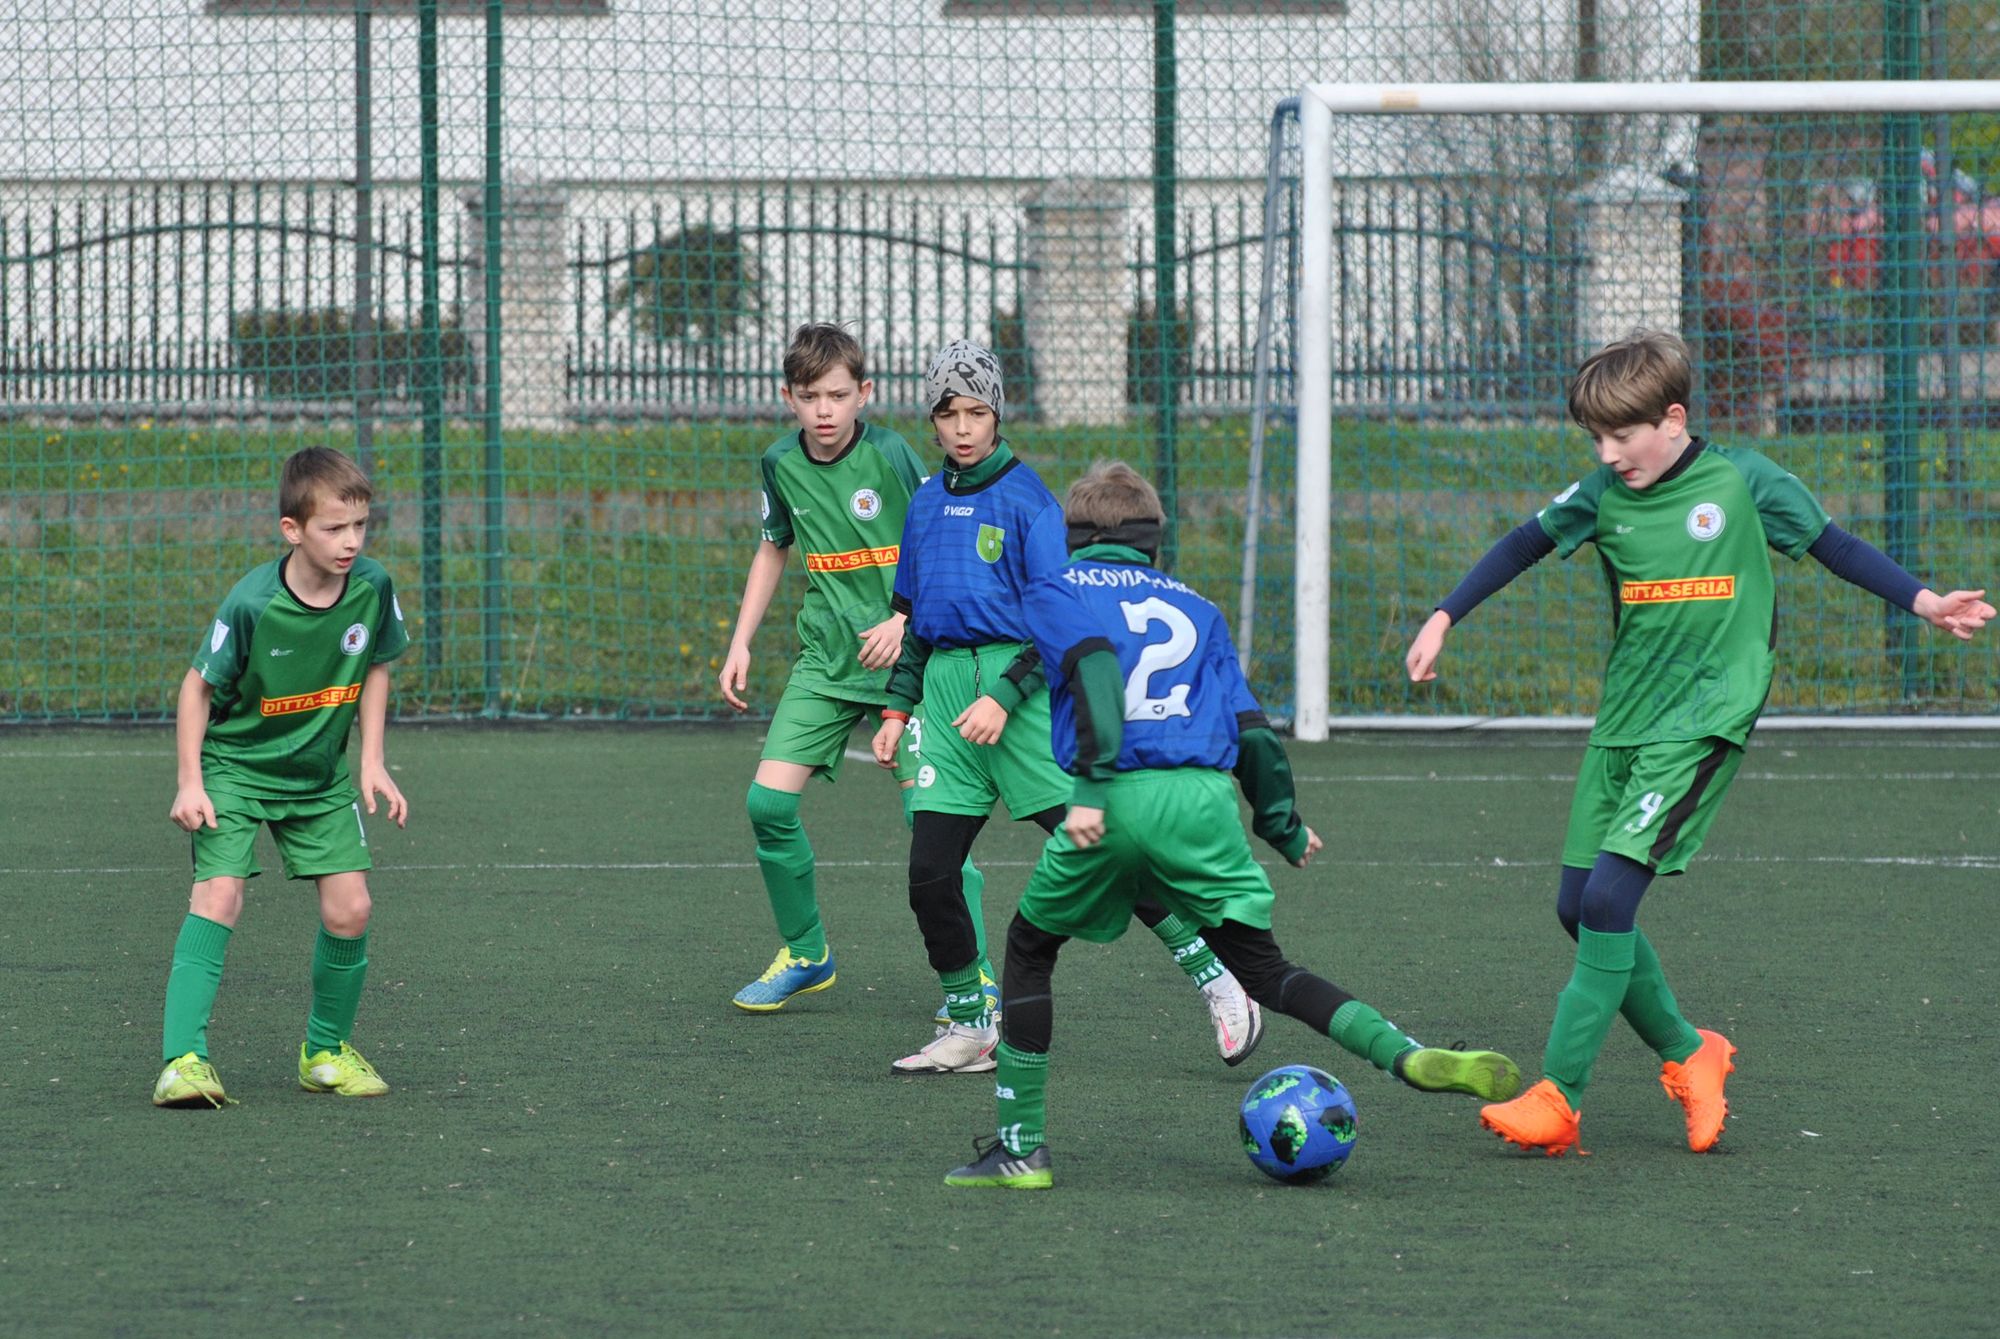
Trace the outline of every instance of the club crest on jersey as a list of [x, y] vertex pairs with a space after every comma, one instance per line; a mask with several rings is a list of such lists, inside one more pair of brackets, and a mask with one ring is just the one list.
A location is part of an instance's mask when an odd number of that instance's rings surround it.
[[228, 625], [220, 620], [216, 620], [213, 625], [209, 642], [211, 654], [218, 652], [228, 637], [230, 630]]
[[1004, 545], [1005, 533], [1003, 528], [981, 523], [976, 540], [976, 551], [981, 559], [989, 564], [996, 563], [1002, 555]]
[[368, 645], [369, 635], [367, 627], [360, 622], [350, 626], [344, 633], [341, 640], [341, 650], [344, 655], [351, 656], [359, 654]]
[[759, 496], [761, 519], [768, 521], [771, 514], [771, 506], [768, 493], [760, 492]]
[[871, 521], [881, 513], [881, 496], [873, 489], [864, 488], [855, 492], [850, 499], [850, 508], [853, 515], [861, 521]]
[[1726, 525], [1726, 515], [1720, 506], [1711, 502], [1700, 502], [1693, 507], [1686, 518], [1686, 530], [1693, 539], [1702, 542], [1712, 541], [1722, 533]]

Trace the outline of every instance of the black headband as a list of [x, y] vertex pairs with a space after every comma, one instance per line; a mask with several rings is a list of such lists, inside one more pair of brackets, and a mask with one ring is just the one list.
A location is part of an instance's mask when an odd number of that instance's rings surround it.
[[1115, 544], [1139, 550], [1152, 560], [1157, 560], [1164, 525], [1159, 519], [1143, 518], [1123, 522], [1112, 526], [1095, 526], [1072, 522], [1066, 525], [1068, 547], [1072, 552], [1094, 544]]

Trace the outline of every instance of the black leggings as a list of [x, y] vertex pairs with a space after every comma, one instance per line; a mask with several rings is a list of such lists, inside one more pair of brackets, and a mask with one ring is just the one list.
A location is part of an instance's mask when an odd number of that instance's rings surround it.
[[[975, 962], [978, 953], [976, 931], [963, 896], [963, 866], [988, 817], [918, 811], [914, 812], [909, 873], [909, 902], [923, 936], [929, 963], [939, 973], [959, 971]], [[1165, 908], [1148, 899], [1134, 906], [1134, 915], [1149, 928], [1157, 926], [1168, 914]], [[1065, 816], [1065, 807], [1054, 806], [1029, 816], [1030, 820], [1052, 835]]]
[[[1338, 986], [1287, 961], [1270, 931], [1226, 920], [1202, 931], [1206, 941], [1251, 997], [1266, 1008], [1296, 1018], [1324, 1036], [1338, 1007], [1354, 997]], [[1018, 1051], [1043, 1053], [1048, 1050], [1053, 1028], [1052, 977], [1059, 951], [1068, 938], [1038, 928], [1017, 913], [1009, 929], [1002, 983], [1004, 1040]]]

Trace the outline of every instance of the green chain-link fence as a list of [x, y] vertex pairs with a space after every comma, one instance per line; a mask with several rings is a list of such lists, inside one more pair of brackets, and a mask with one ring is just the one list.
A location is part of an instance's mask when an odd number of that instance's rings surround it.
[[[1010, 437], [1058, 490], [1095, 456], [1122, 455], [1156, 474], [1173, 505], [1175, 568], [1232, 610], [1255, 537], [1253, 678], [1277, 707], [1291, 694], [1290, 292], [1298, 271], [1295, 157], [1265, 218], [1273, 108], [1305, 81], [1978, 77], [2000, 68], [2000, 3], [1498, 0], [1379, 7], [1254, 0], [1083, 5], [984, 0], [424, 4], [140, 0], [10, 16], [14, 116], [0, 142], [0, 713], [12, 719], [159, 719], [211, 610], [238, 574], [276, 552], [276, 464], [313, 441], [351, 449], [377, 479], [375, 553], [395, 576], [418, 643], [398, 671], [398, 709], [409, 714], [683, 717], [717, 713], [714, 679], [756, 534], [756, 455], [786, 424], [775, 391], [788, 334], [809, 318], [849, 322], [869, 349], [878, 417], [925, 446], [917, 382], [930, 351], [961, 334], [993, 343], [1009, 369]], [[1850, 120], [1551, 118], [1355, 134], [1339, 162], [1334, 711], [1577, 710], [1603, 631], [1596, 575], [1575, 562], [1482, 610], [1444, 693], [1414, 698], [1398, 681], [1401, 643], [1478, 550], [1581, 469], [1585, 443], [1560, 421], [1562, 375], [1605, 325], [1586, 293], [1594, 259], [1637, 234], [1588, 235], [1590, 200], [1647, 197], [1677, 249], [1653, 277], [1700, 357], [1702, 426], [1785, 459], [1856, 530], [1908, 552], [1942, 582], [1984, 579], [2000, 473], [2000, 122], [1962, 116]], [[1997, 685], [1991, 650], [1908, 659], [1898, 627], [1823, 576], [1787, 573], [1785, 708], [1990, 707]], [[792, 647], [782, 603], [758, 638], [752, 695], [770, 704]], [[1254, 376], [1268, 244], [1274, 277], [1268, 385]], [[1886, 417], [1897, 375], [1923, 385], [1915, 421]], [[1245, 526], [1252, 436], [1262, 445], [1258, 526]]]

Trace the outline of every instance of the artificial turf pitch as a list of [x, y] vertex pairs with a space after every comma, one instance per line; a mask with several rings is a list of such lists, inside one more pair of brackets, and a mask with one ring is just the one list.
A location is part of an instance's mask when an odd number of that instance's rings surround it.
[[[238, 1106], [211, 1113], [152, 1109], [162, 990], [188, 883], [186, 842], [166, 821], [174, 773], [166, 730], [12, 730], [0, 736], [0, 1160], [0, 1334], [564, 1335], [1964, 1335], [2000, 1333], [2000, 1029], [1995, 1026], [2000, 738], [1761, 734], [1702, 857], [1688, 876], [1656, 885], [1641, 914], [1688, 1014], [1741, 1047], [1721, 1151], [1690, 1155], [1651, 1056], [1618, 1024], [1584, 1105], [1583, 1159], [1511, 1151], [1476, 1126], [1476, 1102], [1409, 1091], [1283, 1018], [1242, 1070], [1218, 1062], [1199, 998], [1142, 928], [1110, 948], [1073, 945], [1060, 965], [1050, 1108], [1056, 1189], [1038, 1195], [947, 1191], [940, 1179], [993, 1123], [990, 1077], [891, 1078], [888, 1061], [925, 1041], [937, 997], [903, 893], [906, 838], [889, 782], [861, 760], [807, 798], [839, 984], [770, 1017], [740, 1014], [727, 999], [776, 949], [741, 807], [758, 744], [755, 729], [394, 727], [389, 751], [414, 812], [407, 832], [374, 821], [376, 924], [356, 1041], [395, 1088], [371, 1103], [300, 1093], [295, 1079], [314, 915], [309, 885], [254, 881], [210, 1032], [211, 1052]], [[1504, 1048], [1533, 1076], [1571, 951], [1552, 914], [1556, 854], [1581, 738], [1375, 735], [1292, 749], [1305, 813], [1330, 846], [1309, 872], [1275, 869], [1279, 942], [1428, 1041]], [[1345, 1170], [1315, 1189], [1268, 1183], [1239, 1152], [1234, 1111], [1250, 1078], [1287, 1061], [1330, 1067], [1357, 1097], [1361, 1141]], [[1039, 834], [999, 820], [980, 842], [995, 959]]]

